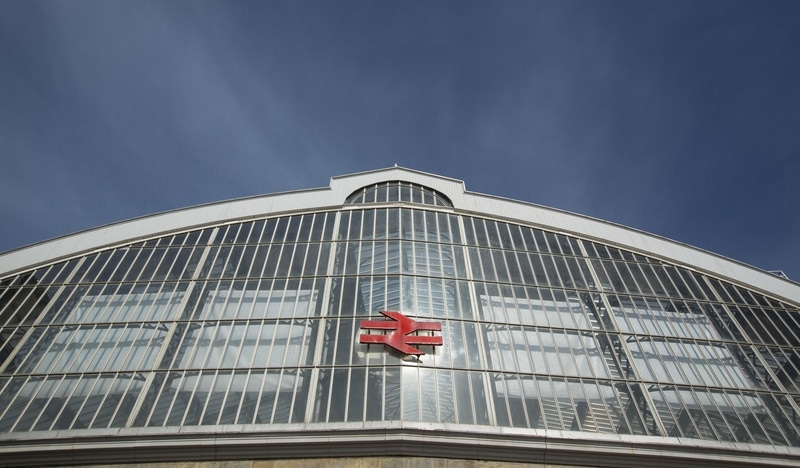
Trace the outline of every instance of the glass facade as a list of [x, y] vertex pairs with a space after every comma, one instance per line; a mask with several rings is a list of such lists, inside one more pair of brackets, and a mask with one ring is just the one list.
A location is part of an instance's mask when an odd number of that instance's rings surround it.
[[[800, 311], [797, 306], [693, 270], [613, 246], [512, 222], [458, 211], [444, 194], [411, 183], [389, 182], [368, 186], [352, 194], [339, 210], [308, 212], [215, 225], [105, 249], [0, 279], [0, 433], [115, 428], [391, 421], [406, 421], [689, 438], [800, 447]], [[407, 357], [386, 346], [359, 344], [360, 321], [380, 318], [381, 310], [395, 310], [415, 319], [441, 322], [443, 346], [423, 346], [421, 359]]]

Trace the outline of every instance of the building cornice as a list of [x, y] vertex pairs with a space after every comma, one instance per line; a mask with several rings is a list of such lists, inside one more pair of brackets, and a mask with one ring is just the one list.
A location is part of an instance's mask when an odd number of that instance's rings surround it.
[[495, 428], [487, 432], [488, 428], [429, 423], [376, 422], [368, 423], [289, 424], [271, 428], [240, 426], [123, 429], [115, 430], [82, 430], [79, 437], [70, 431], [14, 434], [0, 436], [0, 466], [38, 466], [201, 461], [400, 456], [533, 463], [553, 465], [609, 467], [737, 467], [800, 466], [800, 449], [795, 448], [687, 439], [583, 433], [509, 428]]

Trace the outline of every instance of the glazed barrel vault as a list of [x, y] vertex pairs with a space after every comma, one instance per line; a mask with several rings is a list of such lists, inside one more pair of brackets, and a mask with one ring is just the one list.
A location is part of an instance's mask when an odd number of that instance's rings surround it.
[[404, 456], [605, 466], [730, 465], [799, 465], [800, 457], [800, 288], [796, 283], [692, 247], [610, 223], [531, 204], [467, 192], [462, 182], [400, 167], [333, 178], [330, 187], [227, 201], [121, 222], [0, 254], [0, 465], [27, 465]]

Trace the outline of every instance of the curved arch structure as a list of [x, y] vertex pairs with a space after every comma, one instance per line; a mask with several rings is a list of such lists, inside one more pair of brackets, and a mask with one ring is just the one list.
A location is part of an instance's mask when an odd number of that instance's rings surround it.
[[414, 456], [431, 463], [440, 458], [600, 466], [800, 465], [800, 284], [677, 242], [607, 222], [528, 203], [468, 192], [460, 181], [398, 167], [332, 178], [330, 187], [240, 199], [179, 210], [117, 223], [0, 254], [0, 464], [81, 464], [115, 462]]
[[452, 202], [444, 196], [431, 188], [408, 182], [400, 181], [387, 181], [373, 184], [360, 188], [346, 199], [345, 204], [380, 203], [402, 202], [422, 204], [446, 207], [453, 207]]

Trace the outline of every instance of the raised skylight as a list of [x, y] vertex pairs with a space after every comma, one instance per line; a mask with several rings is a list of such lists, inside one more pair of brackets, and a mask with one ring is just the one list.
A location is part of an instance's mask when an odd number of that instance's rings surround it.
[[452, 202], [444, 195], [430, 188], [409, 182], [399, 181], [390, 181], [369, 185], [361, 188], [353, 193], [346, 199], [345, 204], [362, 204], [379, 203], [402, 202], [415, 203], [438, 206], [453, 207]]

